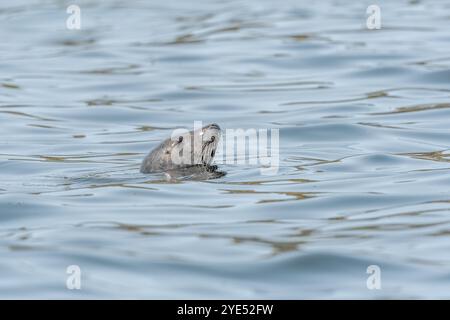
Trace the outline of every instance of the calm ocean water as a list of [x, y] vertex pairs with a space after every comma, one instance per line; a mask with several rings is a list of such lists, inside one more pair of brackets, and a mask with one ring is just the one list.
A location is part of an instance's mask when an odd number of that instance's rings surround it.
[[[366, 9], [373, 1], [199, 1], [97, 1], [18, 0], [0, 3], [0, 298], [363, 298], [450, 298], [450, 1], [376, 1], [381, 8], [382, 30], [366, 29]], [[138, 173], [143, 156], [178, 127], [192, 128], [194, 121], [215, 122], [226, 128], [280, 129], [280, 166], [276, 175], [262, 175], [260, 165], [219, 165], [228, 175], [216, 180], [167, 182], [159, 177]], [[81, 7], [81, 30], [66, 30], [67, 6], [74, 3]], [[67, 267], [75, 264], [81, 269], [81, 290], [66, 289]], [[381, 268], [381, 290], [369, 290], [366, 284], [370, 264]]]

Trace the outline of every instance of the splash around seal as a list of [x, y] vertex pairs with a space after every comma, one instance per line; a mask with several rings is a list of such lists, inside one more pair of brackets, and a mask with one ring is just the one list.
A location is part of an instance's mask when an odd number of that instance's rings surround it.
[[196, 130], [189, 131], [181, 129], [175, 130], [170, 138], [167, 139], [150, 152], [143, 160], [140, 170], [143, 173], [149, 173], [164, 172], [174, 176], [204, 175], [206, 179], [219, 177], [225, 174], [222, 172], [216, 171], [217, 167], [211, 165], [214, 158], [221, 135], [221, 130], [218, 124], [213, 123]]

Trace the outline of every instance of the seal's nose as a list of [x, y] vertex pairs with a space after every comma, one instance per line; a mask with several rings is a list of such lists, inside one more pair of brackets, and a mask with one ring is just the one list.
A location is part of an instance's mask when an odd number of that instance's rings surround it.
[[221, 129], [219, 125], [215, 123], [212, 123], [205, 127], [205, 129], [214, 129], [220, 131]]

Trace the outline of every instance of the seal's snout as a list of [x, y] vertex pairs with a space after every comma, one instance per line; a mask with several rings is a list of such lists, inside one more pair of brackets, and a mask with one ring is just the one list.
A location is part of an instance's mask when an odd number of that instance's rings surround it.
[[213, 130], [221, 131], [221, 129], [219, 125], [215, 123], [211, 123], [213, 124], [210, 124], [204, 127], [203, 129], [206, 130], [212, 129]]
[[217, 146], [220, 139], [221, 133], [221, 129], [219, 125], [215, 123], [212, 123], [202, 128], [202, 130], [200, 133], [202, 136], [202, 148], [199, 154], [199, 158], [198, 162], [204, 165], [210, 165], [215, 155]]
[[203, 136], [203, 142], [206, 143], [212, 143], [217, 142], [220, 138], [221, 133], [221, 129], [219, 125], [215, 123], [212, 123], [202, 128], [202, 130], [199, 134]]

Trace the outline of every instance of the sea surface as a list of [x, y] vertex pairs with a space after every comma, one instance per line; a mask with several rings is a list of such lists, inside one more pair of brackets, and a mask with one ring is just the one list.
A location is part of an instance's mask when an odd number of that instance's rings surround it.
[[[123, 298], [156, 299], [204, 298], [265, 299], [393, 299], [450, 298], [450, 1], [376, 1], [381, 11], [381, 30], [366, 28], [367, 8], [374, 1], [270, 1], [266, 0], [230, 1], [14, 0], [0, 3], [0, 298], [118, 299]], [[218, 124], [224, 129], [279, 130], [279, 165], [273, 174], [264, 174], [262, 163], [216, 163], [227, 175], [211, 180], [168, 180], [162, 175], [143, 175], [138, 170], [144, 156], [176, 128], [192, 129], [195, 121]], [[81, 8], [81, 30], [67, 29], [66, 20], [72, 15], [65, 10], [73, 3]], [[71, 281], [81, 272], [79, 291]]]

